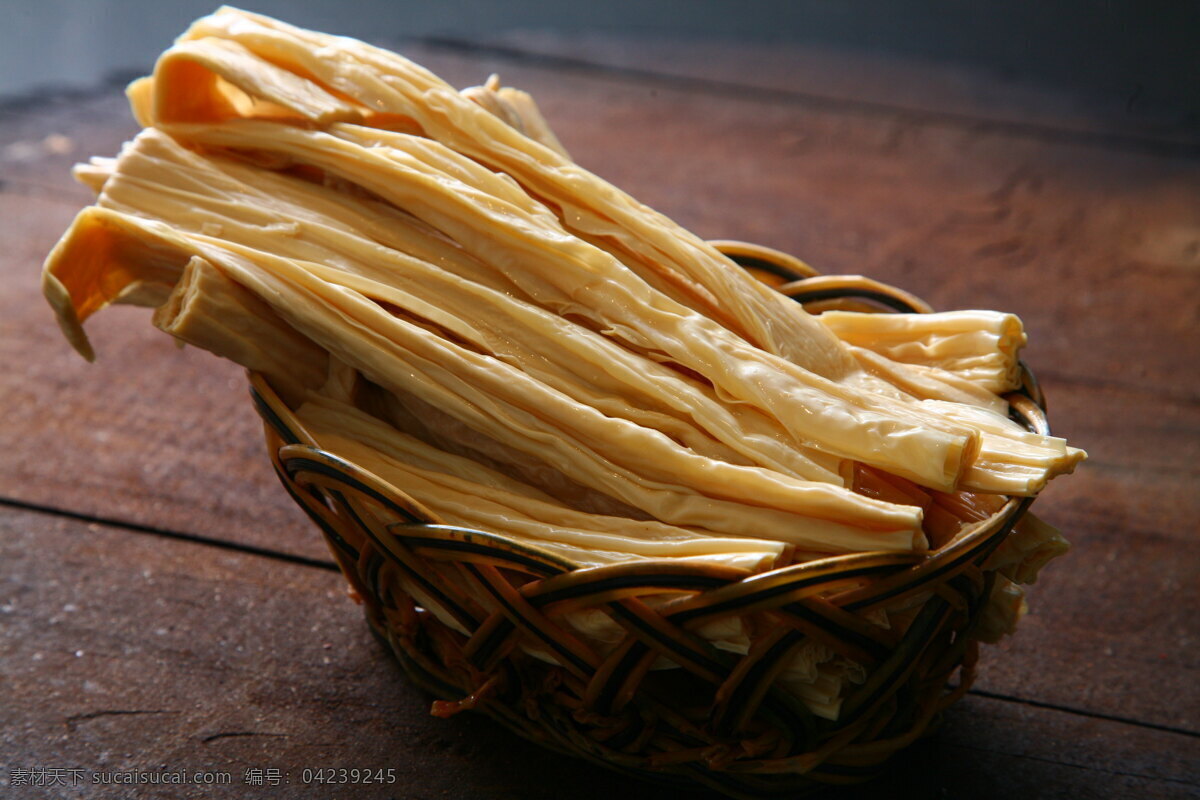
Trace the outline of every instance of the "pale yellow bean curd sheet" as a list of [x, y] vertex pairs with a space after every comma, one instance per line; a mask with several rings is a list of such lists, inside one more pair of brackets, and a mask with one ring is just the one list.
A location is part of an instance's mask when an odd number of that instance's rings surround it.
[[[398, 54], [227, 7], [196, 22], [127, 93], [144, 131], [117, 156], [76, 166], [75, 177], [98, 193], [47, 258], [42, 285], [70, 343], [92, 358], [82, 322], [111, 302], [152, 306], [156, 327], [264, 375], [321, 444], [412, 495], [441, 520], [510, 536], [587, 567], [645, 558], [683, 558], [755, 572], [824, 555], [874, 550], [921, 551], [947, 543], [1012, 495], [1033, 495], [1085, 456], [1060, 438], [1029, 434], [1005, 416], [1002, 394], [1016, 388], [1025, 333], [1013, 314], [974, 310], [916, 316], [833, 311], [819, 317], [753, 279], [708, 244], [572, 162], [529, 95], [492, 80], [460, 92]], [[1003, 574], [985, 625], [991, 638], [1012, 629], [1024, 606], [1020, 587], [1066, 545], [1054, 530], [1030, 517], [995, 558]], [[861, 680], [861, 668], [837, 653], [807, 644], [783, 677], [817, 713], [834, 718], [845, 681]], [[611, 622], [580, 611], [570, 622], [595, 643], [620, 639]], [[703, 632], [719, 647], [744, 652], [750, 640], [738, 621]], [[914, 612], [912, 604], [875, 613], [875, 624], [903, 628]]]

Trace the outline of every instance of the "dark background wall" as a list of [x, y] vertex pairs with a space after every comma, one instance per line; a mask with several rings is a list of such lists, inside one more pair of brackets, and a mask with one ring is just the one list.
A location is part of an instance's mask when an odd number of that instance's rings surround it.
[[[603, 2], [569, 2], [565, 0], [478, 0], [416, 1], [246, 0], [245, 7], [309, 27], [385, 42], [424, 36], [488, 36], [521, 30], [756, 39], [868, 51], [989, 71], [1011, 81], [1126, 103], [1130, 114], [1150, 116], [1174, 127], [1200, 128], [1200, 2], [1104, 2], [917, 0], [910, 2], [818, 0], [607, 0]], [[2, 0], [4, 19], [0, 27], [0, 97], [26, 94], [50, 86], [88, 86], [112, 76], [145, 69], [190, 20], [216, 8], [209, 0]]]

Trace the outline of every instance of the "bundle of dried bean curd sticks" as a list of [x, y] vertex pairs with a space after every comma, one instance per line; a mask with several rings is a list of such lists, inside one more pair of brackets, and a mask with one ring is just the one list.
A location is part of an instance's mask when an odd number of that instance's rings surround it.
[[[702, 240], [572, 162], [528, 94], [490, 82], [461, 92], [399, 55], [352, 40], [303, 30], [226, 7], [194, 24], [127, 93], [143, 131], [115, 157], [77, 166], [75, 176], [97, 192], [96, 203], [81, 212], [46, 261], [43, 287], [69, 341], [88, 359], [93, 355], [81, 323], [110, 302], [152, 306], [157, 328], [263, 374], [322, 445], [410, 494], [441, 521], [509, 536], [586, 567], [647, 558], [681, 558], [755, 571], [856, 550], [922, 551], [943, 545], [1014, 495], [1033, 495], [1085, 455], [1062, 440], [1027, 432], [1007, 418], [1000, 394], [1016, 387], [1023, 327], [1013, 314], [977, 311], [908, 315], [838, 312], [815, 315], [756, 280]], [[1018, 586], [1066, 546], [1054, 530], [1029, 516], [993, 559], [1005, 575], [989, 610], [995, 633], [1010, 628], [1022, 605]], [[841, 680], [854, 680], [855, 666], [813, 644], [785, 675], [818, 713], [835, 716]], [[746, 635], [735, 627], [705, 632], [720, 647], [744, 651]], [[874, 615], [879, 625], [903, 626], [908, 609], [894, 608]], [[603, 620], [575, 621], [595, 641], [610, 635]]]

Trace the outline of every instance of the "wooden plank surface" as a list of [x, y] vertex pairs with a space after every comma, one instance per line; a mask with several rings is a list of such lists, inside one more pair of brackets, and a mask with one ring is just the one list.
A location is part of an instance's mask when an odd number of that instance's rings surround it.
[[909, 119], [930, 124], [976, 128], [989, 126], [1027, 135], [1120, 147], [1195, 154], [1200, 148], [1200, 126], [1184, 115], [1153, 108], [1130, 85], [1129, 92], [1077, 92], [1016, 79], [998, 70], [905, 57], [896, 53], [837, 47], [802, 41], [742, 41], [704, 36], [680, 37], [646, 32], [640, 35], [599, 31], [565, 32], [511, 29], [471, 38], [440, 37], [425, 41], [440, 48], [479, 56], [488, 53], [565, 72], [603, 70], [635, 81], [647, 77], [697, 89], [720, 89], [799, 99], [810, 106], [847, 113]]
[[[83, 769], [85, 784], [96, 774], [140, 771], [228, 772], [232, 782], [227, 787], [188, 786], [139, 793], [138, 797], [463, 798], [530, 800], [611, 798], [615, 779], [588, 764], [543, 752], [515, 738], [487, 719], [464, 714], [448, 722], [428, 716], [428, 699], [404, 683], [385, 651], [373, 640], [334, 573], [263, 557], [37, 513], [9, 511], [0, 515], [0, 586], [6, 587], [0, 611], [0, 690], [14, 701], [0, 704], [0, 753], [12, 798], [40, 797], [35, 788], [12, 784], [14, 769]], [[1192, 737], [983, 698], [970, 698], [950, 713], [940, 733], [920, 746], [890, 781], [848, 791], [847, 798], [892, 798], [898, 780], [917, 796], [1003, 798], [1020, 791], [1040, 797], [1188, 797], [1200, 782]], [[382, 786], [334, 787], [304, 784], [304, 770], [320, 768], [396, 769], [396, 783]], [[286, 788], [245, 785], [247, 770], [277, 769], [291, 778]], [[662, 798], [657, 786], [622, 781], [622, 797]], [[88, 787], [89, 798], [129, 797], [127, 787]]]
[[[795, 252], [827, 272], [860, 272], [909, 288], [942, 308], [993, 307], [1020, 313], [1032, 335], [1028, 359], [1045, 383], [1054, 427], [1093, 455], [1078, 474], [1053, 484], [1036, 508], [1077, 544], [1074, 554], [1051, 566], [1031, 594], [1032, 613], [1016, 637], [984, 656], [979, 690], [947, 724], [954, 741], [957, 788], [973, 786], [966, 750], [1045, 770], [986, 773], [988, 784], [1029, 792], [1041, 782], [1065, 796], [1072, 786], [1100, 787], [1076, 774], [1107, 761], [1111, 785], [1137, 793], [1131, 781], [1152, 780], [1162, 796], [1194, 790], [1196, 777], [1146, 753], [1180, 753], [1200, 726], [1196, 652], [1200, 547], [1193, 534], [1199, 509], [1200, 385], [1195, 332], [1200, 312], [1200, 178], [1197, 162], [1161, 153], [1026, 136], [989, 127], [950, 126], [733, 92], [575, 69], [567, 73], [499, 53], [417, 49], [411, 54], [459, 86], [479, 82], [491, 71], [533, 93], [577, 160], [704, 236], [751, 239]], [[134, 130], [116, 92], [0, 112], [0, 361], [10, 368], [0, 372], [0, 493], [11, 505], [42, 508], [314, 560], [325, 559], [323, 547], [271, 476], [238, 369], [196, 352], [175, 350], [139, 310], [113, 309], [88, 324], [101, 358], [89, 366], [68, 351], [40, 299], [35, 275], [44, 255], [88, 194], [69, 184], [68, 164], [93, 153], [110, 154]], [[193, 547], [189, 569], [212, 570], [251, 556], [153, 537], [130, 547]], [[354, 669], [378, 668], [387, 661], [370, 647], [360, 621], [342, 621], [357, 638]], [[268, 563], [303, 576], [300, 592], [336, 585], [335, 576], [275, 559]], [[301, 637], [294, 629], [267, 627], [255, 652], [285, 651]], [[114, 574], [80, 570], [78, 581], [127, 590]], [[1077, 738], [1096, 744], [1080, 768], [1066, 757]], [[176, 660], [205, 657], [198, 646], [164, 651]], [[47, 528], [44, 517], [5, 513], [4, 519]], [[273, 662], [264, 672], [282, 685], [295, 677]], [[1003, 697], [1083, 712], [1074, 714], [995, 699]], [[36, 590], [20, 570], [12, 580], [20, 593]], [[256, 737], [229, 736], [212, 741], [250, 746]], [[91, 725], [124, 723], [123, 715], [100, 715]], [[410, 699], [400, 716], [421, 715], [418, 702]], [[22, 636], [45, 638], [35, 623]], [[155, 605], [152, 586], [138, 603]], [[143, 534], [108, 531], [120, 541]], [[56, 664], [86, 671], [86, 661]], [[218, 718], [199, 716], [199, 731]], [[1096, 715], [1140, 723], [1121, 726]]]
[[4, 287], [0, 294], [0, 362], [10, 366], [0, 384], [0, 405], [7, 411], [0, 427], [0, 445], [7, 455], [0, 464], [0, 496], [25, 503], [327, 559], [325, 548], [308, 530], [308, 522], [281, 491], [265, 459], [259, 422], [249, 404], [241, 369], [193, 349], [177, 350], [167, 338], [151, 327], [144, 309], [115, 308], [88, 324], [98, 349], [97, 364], [88, 364], [67, 347], [41, 296], [36, 269], [78, 210], [91, 201], [90, 193], [70, 180], [70, 165], [93, 154], [113, 154], [136, 130], [119, 89], [113, 88], [90, 97], [48, 104], [0, 117], [0, 150], [6, 157], [0, 173], [0, 238], [6, 245], [0, 255]]

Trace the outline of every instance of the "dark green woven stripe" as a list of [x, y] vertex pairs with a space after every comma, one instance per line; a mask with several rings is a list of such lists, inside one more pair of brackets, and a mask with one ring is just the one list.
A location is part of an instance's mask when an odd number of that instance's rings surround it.
[[742, 267], [757, 269], [769, 273], [786, 281], [791, 282], [801, 280], [806, 277], [774, 261], [750, 255], [725, 255]]
[[803, 577], [791, 582], [771, 587], [722, 602], [674, 613], [669, 618], [677, 624], [683, 624], [698, 617], [737, 611], [746, 606], [764, 601], [803, 588], [832, 580], [837, 580], [870, 575], [880, 571], [897, 570], [897, 566], [893, 564], [857, 568], [833, 575], [827, 573], [810, 577]]
[[792, 299], [801, 303], [814, 302], [823, 300], [849, 298], [858, 298], [872, 300], [902, 313], [918, 313], [919, 310], [903, 300], [887, 293], [865, 289], [855, 288], [836, 289], [832, 288], [788, 294]]
[[[592, 666], [563, 646], [552, 635], [533, 624], [528, 624], [525, 628], [533, 633], [561, 657], [573, 665], [584, 675], [590, 675], [593, 670]], [[502, 593], [494, 589], [489, 582], [482, 575], [474, 564], [467, 563], [463, 566], [471, 572], [488, 591], [495, 600], [515, 618], [524, 619], [523, 615], [509, 603]]]
[[727, 585], [728, 581], [722, 579], [702, 576], [671, 574], [639, 574], [627, 576], [618, 576], [591, 582], [581, 583], [528, 598], [531, 603], [539, 608], [559, 601], [628, 588], [645, 588], [654, 587], [684, 589], [711, 589]]
[[258, 412], [268, 423], [275, 432], [288, 444], [303, 444], [299, 438], [283, 421], [274, 411], [261, 395], [251, 386], [250, 391], [253, 402]]
[[[295, 457], [287, 460], [285, 467], [292, 476], [304, 470], [332, 478], [377, 501], [393, 512], [414, 523], [422, 523], [426, 521], [417, 517], [390, 498], [352, 476], [323, 462], [303, 457]], [[329, 456], [337, 461], [342, 461], [334, 456]]]

